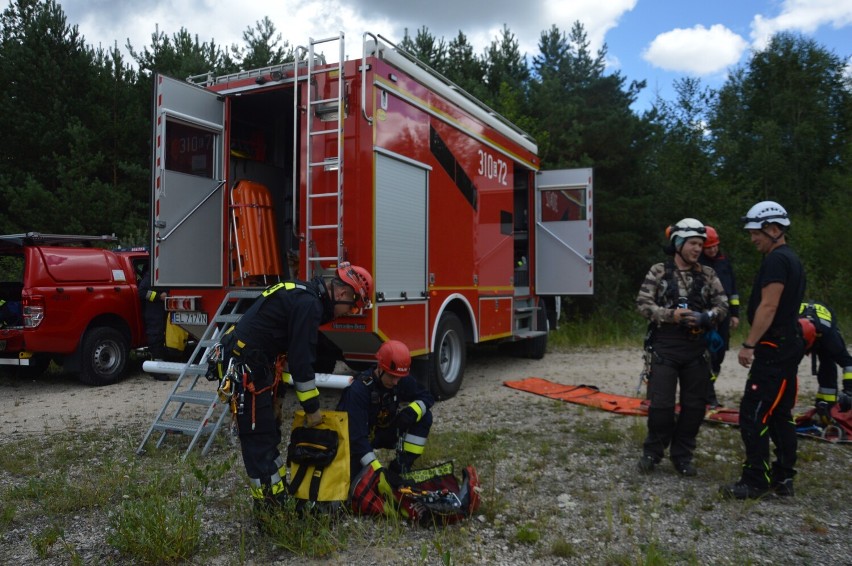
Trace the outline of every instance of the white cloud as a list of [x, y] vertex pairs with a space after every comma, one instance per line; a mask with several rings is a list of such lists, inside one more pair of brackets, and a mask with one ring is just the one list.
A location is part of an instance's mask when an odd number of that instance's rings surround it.
[[532, 56], [537, 54], [540, 35], [554, 25], [567, 34], [576, 20], [582, 22], [593, 53], [603, 45], [607, 33], [617, 26], [622, 16], [635, 8], [638, 0], [531, 0], [525, 3], [514, 0], [431, 0], [400, 3], [396, 0], [243, 0], [236, 2], [208, 0], [63, 0], [61, 4], [71, 23], [77, 23], [89, 44], [111, 47], [115, 41], [122, 50], [128, 38], [137, 51], [149, 45], [156, 26], [169, 37], [183, 27], [203, 42], [215, 41], [221, 48], [236, 44], [243, 47], [242, 32], [265, 16], [269, 17], [283, 37], [293, 45], [305, 45], [309, 37], [322, 38], [345, 31], [348, 56], [360, 55], [362, 32], [368, 31], [382, 35], [393, 41], [402, 41], [406, 28], [412, 36], [423, 25], [435, 36], [450, 41], [462, 30], [479, 55], [500, 35], [504, 24], [515, 35], [522, 53]]
[[836, 30], [852, 24], [852, 0], [785, 0], [781, 5], [781, 10], [779, 15], [773, 18], [768, 18], [761, 15], [755, 15], [751, 25], [751, 38], [755, 49], [762, 49], [766, 47], [770, 38], [775, 34], [782, 31], [795, 31], [807, 34], [813, 34], [819, 27], [830, 25]]
[[[592, 50], [596, 51], [603, 45], [607, 32], [617, 26], [620, 19], [624, 14], [635, 8], [637, 0], [544, 0], [541, 20], [553, 22], [563, 31], [568, 33], [576, 20], [583, 24]], [[535, 34], [537, 39], [540, 34]], [[542, 31], [550, 27], [546, 26]]]
[[642, 53], [642, 58], [654, 66], [669, 71], [681, 72], [699, 76], [716, 74], [725, 71], [728, 67], [737, 63], [748, 46], [746, 40], [721, 24], [715, 24], [708, 29], [701, 25], [688, 29], [678, 28], [658, 35]]
[[123, 49], [128, 39], [137, 51], [150, 45], [152, 35], [157, 28], [170, 37], [184, 27], [201, 42], [214, 41], [220, 47], [224, 48], [234, 44], [244, 47], [243, 32], [268, 16], [284, 40], [292, 45], [306, 45], [310, 37], [317, 39], [335, 36], [340, 31], [346, 32], [347, 55], [361, 55], [361, 34], [365, 31], [386, 34], [394, 31], [388, 19], [380, 13], [374, 17], [368, 13], [359, 13], [354, 5], [337, 0], [314, 0], [301, 2], [287, 0], [271, 3], [261, 0], [246, 0], [230, 3], [193, 0], [177, 3], [170, 0], [140, 0], [135, 3], [123, 1], [85, 0], [97, 2], [98, 10], [91, 10], [84, 0], [66, 0], [63, 7], [71, 24], [77, 23], [87, 43], [108, 48], [115, 42]]

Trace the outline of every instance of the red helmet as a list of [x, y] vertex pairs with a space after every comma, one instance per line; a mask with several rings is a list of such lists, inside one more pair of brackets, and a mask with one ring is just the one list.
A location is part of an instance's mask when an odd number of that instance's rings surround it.
[[400, 341], [394, 340], [389, 340], [383, 344], [377, 351], [376, 356], [378, 363], [378, 367], [382, 370], [392, 375], [399, 377], [404, 377], [410, 373], [411, 359], [410, 352], [407, 346]]
[[707, 225], [705, 226], [706, 236], [707, 236], [704, 245], [705, 248], [710, 247], [717, 246], [721, 243], [717, 231], [711, 226]]
[[812, 349], [816, 336], [816, 329], [813, 323], [810, 319], [804, 317], [798, 319], [802, 332], [803, 338], [805, 342], [805, 351], [808, 352]]
[[360, 310], [372, 308], [371, 297], [372, 293], [373, 281], [371, 274], [365, 269], [361, 267], [352, 265], [348, 262], [341, 262], [337, 269], [337, 277], [346, 284], [353, 288], [355, 292], [355, 306]]

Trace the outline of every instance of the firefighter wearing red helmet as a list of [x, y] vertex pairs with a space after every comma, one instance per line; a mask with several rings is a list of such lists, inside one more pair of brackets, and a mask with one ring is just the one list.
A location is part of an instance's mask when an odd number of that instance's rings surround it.
[[711, 371], [711, 378], [707, 403], [712, 408], [721, 407], [715, 391], [715, 383], [720, 373], [725, 354], [730, 345], [730, 330], [739, 327], [739, 311], [740, 301], [732, 265], [730, 259], [720, 250], [720, 240], [717, 230], [711, 226], [706, 225], [706, 238], [699, 262], [712, 268], [721, 282], [727, 296], [729, 308], [728, 316], [718, 322], [717, 330], [722, 340], [722, 345], [716, 349], [709, 348]]
[[280, 453], [280, 407], [284, 389], [275, 370], [276, 361], [280, 355], [285, 355], [297, 398], [306, 415], [306, 426], [317, 426], [322, 420], [314, 367], [320, 326], [340, 316], [351, 315], [371, 307], [372, 277], [366, 269], [342, 261], [331, 276], [318, 276], [309, 281], [290, 280], [278, 283], [267, 288], [221, 341], [224, 367], [233, 359], [238, 375], [243, 376], [235, 385], [234, 394], [239, 400], [236, 416], [243, 460], [250, 483], [253, 501], [261, 511], [278, 505], [286, 498], [285, 462]]
[[[388, 340], [376, 352], [377, 363], [374, 367], [356, 376], [351, 385], [343, 391], [337, 409], [348, 413], [349, 433], [351, 457], [351, 477], [355, 478], [360, 470], [368, 465], [381, 473], [382, 481], [387, 483], [391, 489], [397, 488], [402, 480], [399, 476], [410, 471], [414, 462], [423, 452], [433, 420], [430, 410], [434, 403], [434, 397], [410, 375], [411, 360], [410, 351], [404, 343], [396, 340]], [[379, 448], [396, 449], [395, 458], [385, 470], [374, 451]]]
[[[852, 359], [839, 328], [835, 314], [827, 305], [814, 301], [808, 301], [801, 304], [799, 311], [799, 321], [802, 326], [806, 354], [810, 354], [812, 359], [812, 374], [817, 376], [818, 384], [815, 405], [819, 408], [828, 410], [836, 403], [841, 411], [849, 411], [852, 407]], [[838, 378], [837, 365], [843, 369], [842, 383], [842, 391], [838, 392]]]

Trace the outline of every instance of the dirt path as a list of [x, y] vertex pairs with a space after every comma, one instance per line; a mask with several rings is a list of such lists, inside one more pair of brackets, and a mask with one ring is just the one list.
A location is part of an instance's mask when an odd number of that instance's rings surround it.
[[[136, 368], [117, 384], [104, 387], [91, 387], [80, 384], [72, 375], [46, 375], [36, 380], [22, 380], [4, 376], [0, 380], [0, 434], [6, 436], [68, 429], [109, 428], [121, 424], [150, 423], [173, 387], [173, 382], [157, 382]], [[638, 376], [642, 368], [641, 352], [638, 347], [634, 349], [619, 348], [585, 349], [548, 353], [541, 361], [513, 357], [490, 350], [471, 351], [462, 389], [454, 399], [438, 405], [436, 409], [448, 415], [457, 413], [470, 403], [532, 402], [531, 396], [548, 403], [545, 399], [504, 387], [502, 382], [534, 376], [565, 384], [581, 384], [594, 385], [607, 392], [636, 396]], [[717, 385], [717, 394], [725, 406], [736, 407], [747, 372], [736, 363], [734, 353], [729, 353]], [[810, 375], [810, 360], [807, 356], [800, 367], [800, 404], [811, 404], [816, 389], [816, 378]], [[336, 391], [324, 391], [323, 408], [331, 408], [339, 395]]]

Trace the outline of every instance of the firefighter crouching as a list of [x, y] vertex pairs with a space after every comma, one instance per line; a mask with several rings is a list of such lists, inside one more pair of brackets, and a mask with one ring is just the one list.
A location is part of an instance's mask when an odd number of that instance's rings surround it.
[[372, 277], [367, 270], [342, 261], [333, 277], [316, 277], [309, 282], [285, 281], [268, 287], [221, 341], [222, 358], [216, 370], [220, 379], [220, 395], [230, 396], [237, 424], [243, 460], [251, 487], [251, 494], [257, 509], [264, 510], [282, 503], [286, 497], [285, 462], [279, 451], [281, 416], [279, 412], [284, 389], [280, 382], [281, 368], [275, 366], [279, 355], [285, 355], [297, 398], [306, 414], [306, 426], [317, 426], [322, 420], [313, 366], [315, 361], [319, 327], [337, 317], [358, 312], [371, 307]]
[[[430, 409], [434, 404], [434, 398], [409, 374], [411, 359], [408, 347], [400, 341], [391, 340], [384, 343], [376, 353], [377, 363], [375, 367], [358, 375], [342, 394], [337, 409], [348, 413], [351, 466], [350, 475], [354, 479], [362, 468], [369, 466], [381, 474], [379, 490], [386, 498], [405, 482], [399, 476], [410, 472], [414, 462], [423, 452], [433, 420]], [[378, 448], [396, 449], [396, 457], [385, 469], [373, 451]]]
[[[812, 356], [812, 374], [817, 376], [818, 384], [815, 405], [821, 414], [827, 415], [835, 402], [843, 413], [852, 409], [852, 359], [838, 326], [836, 315], [830, 308], [820, 303], [811, 301], [801, 303], [799, 311], [799, 321], [805, 341], [805, 353]], [[842, 391], [838, 392], [838, 378], [837, 365], [843, 368]]]
[[[638, 463], [640, 472], [649, 473], [664, 457], [666, 449], [677, 472], [685, 476], [695, 476], [697, 472], [692, 462], [698, 433], [704, 417], [710, 374], [710, 367], [707, 352], [707, 335], [728, 312], [728, 304], [724, 289], [713, 269], [698, 263], [706, 233], [704, 225], [696, 219], [686, 217], [666, 230], [669, 244], [665, 250], [672, 258], [651, 267], [639, 291], [636, 302], [639, 313], [650, 321], [646, 347], [651, 357], [647, 394], [649, 405], [647, 425], [648, 433], [643, 445], [643, 453]], [[680, 414], [675, 415], [676, 393], [680, 386]]]

